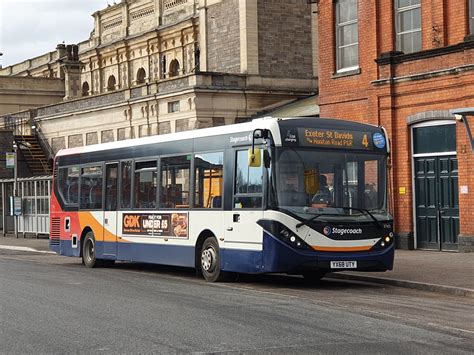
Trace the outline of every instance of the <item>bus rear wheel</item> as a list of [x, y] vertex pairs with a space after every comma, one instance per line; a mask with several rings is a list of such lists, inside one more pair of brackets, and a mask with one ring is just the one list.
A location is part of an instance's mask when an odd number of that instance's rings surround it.
[[201, 273], [206, 281], [213, 282], [224, 281], [227, 277], [229, 273], [223, 272], [220, 268], [220, 253], [218, 244], [217, 240], [213, 237], [208, 237], [204, 242], [201, 249], [200, 256], [201, 261], [200, 264]]
[[100, 263], [96, 256], [96, 245], [95, 238], [93, 232], [89, 231], [86, 235], [83, 244], [82, 257], [82, 261], [85, 266], [89, 268], [93, 268], [98, 267]]

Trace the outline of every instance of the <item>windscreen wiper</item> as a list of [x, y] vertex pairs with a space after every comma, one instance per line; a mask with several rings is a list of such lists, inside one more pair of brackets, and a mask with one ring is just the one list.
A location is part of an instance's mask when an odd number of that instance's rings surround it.
[[369, 217], [370, 216], [374, 223], [378, 228], [383, 229], [383, 227], [379, 221], [377, 219], [368, 209], [353, 207], [332, 206], [331, 206], [331, 208], [337, 208], [349, 210], [354, 210], [366, 213]]
[[302, 221], [295, 226], [297, 229], [304, 225], [308, 225], [306, 224], [316, 219], [321, 216], [341, 216], [340, 214], [326, 213], [318, 213], [310, 218]]

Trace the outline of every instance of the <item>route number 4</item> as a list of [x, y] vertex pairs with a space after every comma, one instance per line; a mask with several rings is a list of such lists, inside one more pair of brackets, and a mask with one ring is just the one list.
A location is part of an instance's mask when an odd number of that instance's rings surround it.
[[366, 134], [364, 134], [362, 141], [362, 145], [366, 148], [368, 148], [369, 142], [368, 143], [368, 138]]

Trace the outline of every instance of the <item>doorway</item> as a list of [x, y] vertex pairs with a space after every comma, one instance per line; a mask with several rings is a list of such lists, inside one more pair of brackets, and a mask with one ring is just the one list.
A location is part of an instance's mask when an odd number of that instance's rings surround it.
[[413, 127], [413, 164], [415, 212], [415, 228], [417, 248], [436, 250], [457, 250], [457, 237], [459, 233], [458, 171], [458, 163], [456, 155], [456, 125], [448, 121], [448, 123], [437, 122], [431, 125], [425, 123]]

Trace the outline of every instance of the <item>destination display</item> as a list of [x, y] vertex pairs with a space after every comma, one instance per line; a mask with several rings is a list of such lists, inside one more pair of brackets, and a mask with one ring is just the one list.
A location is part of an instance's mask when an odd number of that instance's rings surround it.
[[369, 150], [373, 150], [374, 146], [380, 149], [385, 148], [385, 139], [383, 135], [379, 133], [375, 133], [345, 130], [327, 129], [303, 128], [298, 128], [299, 145], [306, 146], [332, 148], [350, 149]]
[[188, 238], [188, 213], [156, 213], [152, 214], [134, 213], [124, 213], [122, 221], [122, 234], [128, 234], [158, 237], [169, 237]]

